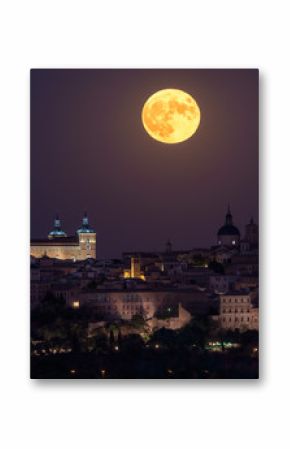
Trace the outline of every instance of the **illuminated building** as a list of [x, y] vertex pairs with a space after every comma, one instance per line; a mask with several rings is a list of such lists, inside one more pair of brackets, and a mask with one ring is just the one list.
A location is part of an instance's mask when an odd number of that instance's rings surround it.
[[[71, 295], [64, 295], [67, 305], [73, 308], [80, 307], [85, 305], [93, 309], [108, 320], [122, 319], [123, 320], [130, 320], [137, 315], [143, 316], [147, 320], [155, 317], [158, 321], [162, 322], [166, 328], [165, 323], [170, 324], [171, 328], [178, 325], [172, 317], [178, 318], [178, 323], [188, 321], [189, 316], [188, 313], [202, 313], [208, 310], [211, 300], [207, 297], [206, 293], [201, 291], [194, 287], [184, 289], [180, 288], [176, 289], [169, 286], [158, 288], [150, 288], [143, 284], [142, 288], [109, 288], [92, 290], [83, 288], [78, 291], [74, 291]], [[165, 310], [173, 313], [158, 316], [157, 312]], [[186, 313], [183, 309], [186, 309]]]
[[132, 278], [145, 280], [144, 272], [142, 271], [141, 270], [141, 264], [140, 257], [133, 257], [133, 255], [130, 259], [130, 268], [124, 269], [123, 276], [125, 278]]
[[253, 305], [253, 294], [246, 292], [230, 292], [220, 296], [220, 309], [219, 320], [221, 328], [234, 330], [236, 329], [241, 331], [252, 330], [258, 330], [259, 328], [258, 313], [259, 309]]
[[90, 226], [86, 212], [83, 217], [81, 226], [77, 231], [75, 236], [69, 236], [61, 229], [61, 222], [58, 216], [55, 217], [53, 230], [48, 235], [47, 239], [36, 239], [31, 241], [31, 256], [38, 258], [46, 256], [52, 258], [62, 259], [83, 260], [90, 258], [96, 258], [96, 233]]

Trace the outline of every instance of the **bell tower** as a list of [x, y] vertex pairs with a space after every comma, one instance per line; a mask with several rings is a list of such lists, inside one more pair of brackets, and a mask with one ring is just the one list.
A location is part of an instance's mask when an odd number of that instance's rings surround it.
[[245, 236], [245, 240], [250, 243], [251, 247], [253, 248], [257, 248], [258, 246], [259, 236], [258, 225], [254, 222], [253, 218], [251, 218], [249, 223], [246, 225]]
[[96, 259], [96, 233], [93, 228], [90, 227], [88, 217], [85, 211], [82, 221], [82, 225], [77, 231], [78, 236], [79, 238], [80, 258], [83, 259], [93, 258]]
[[61, 222], [59, 217], [57, 213], [54, 220], [54, 225], [53, 229], [48, 235], [48, 239], [51, 239], [63, 237], [67, 237], [67, 234], [62, 230], [61, 226]]

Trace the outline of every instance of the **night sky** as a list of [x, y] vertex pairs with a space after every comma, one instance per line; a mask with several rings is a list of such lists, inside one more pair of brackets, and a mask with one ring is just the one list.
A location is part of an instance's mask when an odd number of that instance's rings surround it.
[[[215, 245], [217, 229], [223, 224], [227, 206], [230, 202], [234, 222], [244, 235], [244, 226], [252, 216], [258, 222], [258, 70], [44, 70], [31, 70], [31, 237], [46, 237], [52, 226], [54, 215], [58, 213], [62, 221], [62, 227], [69, 234], [74, 234], [80, 223], [84, 211], [88, 212], [90, 223], [97, 231], [97, 257], [119, 257], [123, 251], [152, 250], [164, 250], [166, 239], [171, 238], [173, 249], [186, 249]], [[192, 138], [182, 143], [170, 145], [155, 141], [145, 132], [141, 120], [141, 110], [146, 99], [154, 92], [166, 88], [175, 88], [184, 90], [193, 96], [201, 108], [201, 122], [199, 128]]]

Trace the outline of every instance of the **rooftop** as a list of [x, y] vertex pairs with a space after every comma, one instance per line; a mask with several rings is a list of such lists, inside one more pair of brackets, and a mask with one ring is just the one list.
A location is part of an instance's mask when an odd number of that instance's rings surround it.
[[70, 236], [66, 237], [58, 238], [32, 239], [31, 241], [31, 245], [34, 246], [74, 246], [79, 244], [79, 240], [77, 236]]

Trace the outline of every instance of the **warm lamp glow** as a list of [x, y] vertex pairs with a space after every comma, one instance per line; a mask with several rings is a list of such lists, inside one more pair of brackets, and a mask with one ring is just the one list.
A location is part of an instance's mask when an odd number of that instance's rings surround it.
[[144, 105], [142, 112], [142, 120], [144, 128], [151, 137], [161, 142], [170, 144], [182, 142], [190, 138], [196, 131], [200, 122], [200, 110], [196, 101], [187, 93], [178, 89], [165, 89], [156, 92], [148, 98]]

